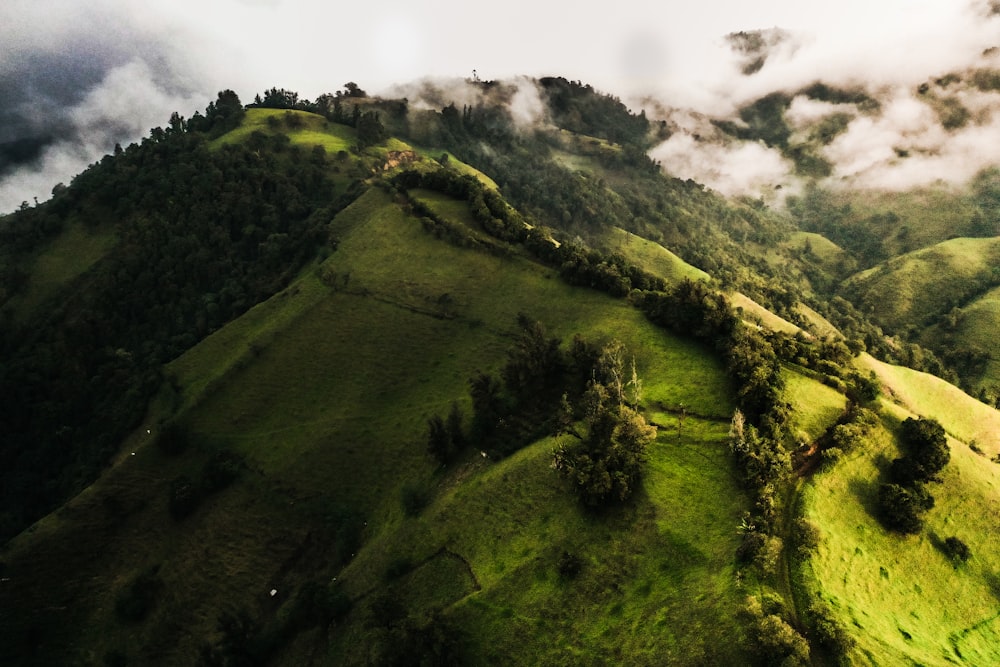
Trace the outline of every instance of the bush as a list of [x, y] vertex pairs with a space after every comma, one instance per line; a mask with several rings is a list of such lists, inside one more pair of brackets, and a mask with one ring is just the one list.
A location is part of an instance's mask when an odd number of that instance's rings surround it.
[[848, 652], [854, 645], [854, 639], [847, 631], [834, 617], [828, 606], [821, 602], [816, 602], [807, 610], [807, 615], [815, 641], [821, 646], [835, 655], [842, 656]]
[[183, 452], [189, 447], [191, 440], [190, 434], [186, 427], [182, 426], [173, 420], [164, 424], [160, 429], [156, 439], [156, 447], [167, 456], [174, 456]]
[[956, 564], [968, 561], [971, 556], [971, 551], [967, 544], [957, 537], [953, 536], [947, 538], [944, 542], [942, 548], [945, 554]]
[[816, 525], [804, 518], [799, 518], [794, 522], [793, 529], [793, 535], [796, 547], [800, 556], [807, 556], [818, 547], [820, 539], [820, 530]]
[[558, 562], [557, 568], [561, 578], [566, 579], [575, 579], [579, 574], [583, 566], [583, 560], [578, 556], [567, 551], [563, 550]]
[[767, 536], [761, 548], [756, 555], [753, 562], [765, 576], [772, 576], [776, 574], [780, 560], [783, 547], [783, 542], [781, 538], [774, 536]]
[[762, 601], [752, 597], [747, 599], [744, 614], [748, 617], [750, 633], [748, 638], [750, 642], [749, 650], [769, 665], [780, 665], [787, 667], [809, 664], [809, 645], [803, 637], [779, 615], [779, 611], [770, 600], [765, 599], [766, 605], [762, 605]]
[[230, 451], [220, 451], [205, 464], [202, 473], [202, 484], [205, 490], [210, 493], [219, 491], [230, 485], [238, 476], [243, 464], [240, 457]]
[[418, 516], [428, 503], [429, 495], [425, 489], [421, 486], [413, 483], [408, 483], [402, 487], [400, 493], [401, 503], [405, 514], [409, 517]]
[[880, 486], [878, 494], [879, 502], [882, 513], [882, 520], [886, 527], [905, 533], [919, 533], [923, 526], [923, 520], [922, 515], [934, 505], [934, 499], [918, 484], [912, 487], [906, 487], [892, 483], [885, 483]]

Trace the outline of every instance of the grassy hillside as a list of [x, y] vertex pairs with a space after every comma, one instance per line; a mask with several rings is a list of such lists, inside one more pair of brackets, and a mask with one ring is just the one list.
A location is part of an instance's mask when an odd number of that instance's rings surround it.
[[[996, 436], [1000, 414], [933, 376], [880, 363], [868, 357], [861, 360], [864, 366], [875, 371], [886, 389], [882, 424], [866, 441], [863, 448], [816, 477], [803, 495], [804, 514], [820, 529], [819, 547], [805, 565], [808, 594], [827, 603], [837, 618], [850, 628], [857, 643], [851, 660], [858, 664], [886, 664], [887, 659], [930, 665], [963, 664], [992, 664], [999, 659], [1000, 618], [997, 614], [996, 572], [1000, 566], [991, 535], [1000, 510], [996, 502], [998, 491], [997, 464], [989, 459], [1000, 452], [1000, 439]], [[878, 478], [890, 459], [899, 456], [899, 447], [891, 431], [903, 418], [920, 415], [934, 415], [948, 431], [951, 459], [940, 484], [931, 486], [937, 505], [928, 513], [926, 530], [917, 537], [887, 533], [876, 518]], [[973, 556], [967, 563], [956, 565], [943, 553], [943, 540], [956, 535], [970, 546]]]
[[[0, 550], [0, 655], [12, 664], [409, 664], [420, 658], [461, 652], [468, 664], [762, 665], [812, 641], [812, 664], [835, 664], [823, 650], [810, 604], [819, 600], [854, 641], [848, 664], [991, 664], [999, 660], [998, 557], [993, 552], [997, 505], [1000, 414], [941, 380], [862, 355], [850, 363], [849, 347], [766, 332], [844, 337], [833, 325], [854, 315], [824, 308], [821, 295], [866, 257], [923, 247], [854, 277], [845, 288], [887, 326], [905, 328], [937, 318], [989, 285], [999, 248], [995, 239], [943, 239], [973, 205], [952, 192], [929, 190], [890, 200], [826, 193], [807, 210], [832, 212], [854, 232], [832, 242], [814, 225], [795, 232], [782, 214], [750, 201], [726, 202], [696, 185], [663, 178], [635, 144], [611, 144], [612, 131], [555, 132], [546, 140], [511, 134], [498, 110], [481, 106], [447, 118], [426, 110], [427, 144], [459, 151], [466, 163], [393, 137], [359, 151], [355, 130], [299, 110], [249, 109], [240, 126], [204, 148], [203, 137], [172, 134], [109, 161], [91, 177], [130, 178], [115, 167], [154, 150], [178, 160], [186, 148], [252, 166], [255, 179], [284, 159], [292, 165], [282, 191], [302, 178], [320, 191], [288, 208], [309, 221], [306, 247], [286, 260], [277, 250], [295, 232], [267, 208], [211, 235], [279, 268], [257, 306], [218, 313], [240, 287], [206, 276], [207, 292], [185, 293], [197, 332], [173, 333], [166, 342], [185, 352], [156, 361], [148, 412], [95, 483]], [[577, 439], [581, 424], [551, 429], [503, 458], [485, 440], [473, 440], [446, 466], [428, 454], [428, 419], [458, 409], [464, 429], [471, 428], [470, 379], [480, 371], [497, 375], [521, 340], [520, 316], [537, 321], [568, 350], [576, 334], [596, 345], [621, 340], [642, 381], [641, 413], [656, 429], [639, 489], [629, 503], [588, 510], [553, 468], [553, 451]], [[898, 424], [909, 415], [934, 416], [946, 430], [952, 456], [922, 534], [904, 537], [887, 531], [877, 519], [877, 486], [899, 450]], [[33, 269], [14, 306], [30, 315], [74, 291], [115, 242], [115, 233], [70, 226], [32, 255]], [[881, 388], [877, 425], [836, 464], [823, 464], [825, 439], [869, 374]], [[992, 292], [956, 312], [943, 336], [992, 347]], [[476, 178], [490, 193], [470, 179], [389, 179], [399, 165], [410, 175], [440, 169]], [[960, 565], [945, 558], [942, 543], [955, 535], [970, 546], [973, 557]], [[636, 292], [637, 285], [664, 287], [635, 268], [684, 287], [686, 297]], [[730, 444], [738, 395], [755, 425]], [[102, 351], [120, 365], [144, 349], [138, 344]], [[520, 195], [525, 216], [501, 220]], [[406, 128], [405, 104], [394, 111], [393, 127]], [[706, 285], [727, 285], [728, 301], [718, 300]], [[537, 224], [551, 225], [555, 236], [527, 234]], [[602, 253], [578, 253], [580, 236]], [[265, 234], [246, 220], [274, 223]], [[879, 224], [886, 238], [869, 245]]]
[[[517, 256], [501, 258], [463, 250], [436, 240], [381, 192], [374, 189], [336, 218], [330, 231], [340, 239], [337, 251], [282, 292], [216, 333], [169, 366], [176, 393], [159, 401], [162, 410], [177, 406], [192, 444], [186, 452], [170, 458], [155, 447], [155, 413], [128, 446], [134, 448], [90, 490], [12, 544], [3, 557], [13, 586], [6, 590], [26, 613], [3, 621], [6, 634], [43, 632], [36, 654], [60, 661], [120, 653], [133, 660], [191, 664], [202, 642], [216, 638], [219, 610], [245, 610], [267, 628], [285, 616], [305, 583], [337, 576], [356, 606], [330, 639], [331, 660], [364, 661], [357, 652], [378, 650], [378, 635], [370, 630], [370, 606], [380, 590], [401, 591], [408, 610], [416, 615], [442, 610], [466, 635], [476, 661], [522, 664], [575, 654], [582, 661], [625, 660], [643, 665], [673, 655], [681, 663], [741, 661], [736, 646], [713, 642], [708, 627], [739, 635], [731, 567], [742, 499], [729, 470], [725, 444], [730, 391], [717, 361], [697, 345], [666, 336], [623, 301], [566, 286], [551, 271]], [[662, 427], [638, 504], [603, 519], [587, 515], [548, 465], [553, 443], [543, 441], [495, 464], [472, 452], [466, 462], [443, 474], [424, 452], [425, 419], [467, 395], [466, 379], [478, 368], [491, 370], [504, 359], [516, 314], [523, 311], [538, 317], [557, 335], [621, 340], [635, 353], [652, 419]], [[170, 484], [183, 474], [195, 480], [218, 450], [239, 456], [244, 466], [233, 485], [208, 497], [190, 517], [174, 522], [166, 510]], [[154, 568], [159, 582], [155, 605], [140, 622], [123, 622], [114, 605], [138, 576]], [[322, 636], [308, 630], [286, 648], [288, 665], [327, 650]], [[404, 488], [420, 487], [431, 502], [418, 518], [406, 518], [400, 498]], [[584, 564], [577, 580], [562, 581], [556, 568], [562, 551], [573, 552]], [[651, 624], [663, 632], [635, 634], [628, 629]], [[360, 544], [346, 537], [352, 526], [360, 532]], [[631, 640], [607, 642], [608, 633]], [[520, 639], [497, 645], [499, 636]]]
[[15, 318], [20, 321], [27, 320], [38, 311], [48, 299], [52, 298], [100, 260], [117, 240], [111, 225], [91, 226], [75, 221], [49, 244], [36, 253], [25, 273], [30, 277], [25, 291], [12, 299], [9, 305]]
[[900, 331], [909, 325], [928, 325], [954, 307], [962, 305], [966, 300], [979, 294], [992, 285], [996, 279], [993, 270], [1000, 258], [1000, 239], [982, 239], [958, 238], [895, 258], [879, 266], [856, 275], [845, 284], [844, 291], [854, 296], [855, 303], [882, 325], [893, 331]]

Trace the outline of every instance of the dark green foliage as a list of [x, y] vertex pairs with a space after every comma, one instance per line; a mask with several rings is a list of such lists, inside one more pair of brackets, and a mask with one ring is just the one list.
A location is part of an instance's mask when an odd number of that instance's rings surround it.
[[934, 498], [919, 484], [911, 486], [904, 486], [892, 483], [884, 483], [879, 488], [878, 496], [881, 513], [881, 518], [886, 527], [904, 533], [917, 534], [923, 529], [923, 514], [934, 506]]
[[952, 536], [945, 539], [942, 546], [942, 549], [947, 557], [957, 564], [967, 562], [972, 555], [970, 549], [966, 543], [957, 537]]
[[[242, 110], [235, 97], [223, 93], [200, 121], [189, 122], [187, 131], [166, 130], [101, 161], [76, 177], [66, 191], [42, 207], [4, 218], [1, 228], [20, 229], [20, 218], [38, 220], [76, 218], [114, 226], [119, 243], [73, 287], [72, 297], [49, 305], [42, 319], [19, 329], [0, 320], [0, 340], [6, 361], [0, 368], [0, 432], [0, 503], [9, 510], [15, 531], [57, 505], [93, 477], [112, 454], [123, 436], [141, 420], [148, 399], [160, 384], [160, 366], [288, 282], [325, 241], [325, 225], [345, 200], [328, 209], [333, 193], [324, 167], [304, 158], [284, 141], [265, 137], [252, 147], [236, 145], [210, 152], [201, 133], [226, 125]], [[183, 446], [181, 433], [168, 433], [162, 444], [169, 451]]]
[[853, 648], [855, 641], [847, 629], [835, 619], [832, 612], [824, 602], [814, 602], [807, 611], [806, 616], [810, 629], [810, 635], [821, 647], [837, 657], [843, 656]]
[[881, 387], [873, 371], [867, 377], [858, 372], [852, 372], [848, 378], [847, 398], [853, 402], [864, 405], [875, 401], [881, 393]]
[[570, 81], [560, 77], [546, 77], [539, 80], [553, 121], [557, 126], [581, 134], [603, 138], [616, 143], [646, 144], [650, 127], [644, 112], [634, 116], [616, 97], [601, 94], [588, 85]]
[[200, 654], [199, 667], [254, 667], [265, 664], [268, 654], [274, 647], [268, 645], [268, 639], [265, 635], [261, 623], [244, 608], [234, 613], [227, 612], [220, 615], [217, 626], [220, 637], [215, 644], [204, 644]]
[[614, 388], [593, 382], [582, 399], [588, 432], [583, 438], [559, 446], [553, 454], [553, 467], [573, 484], [584, 503], [593, 508], [627, 500], [635, 492], [646, 458], [646, 448], [655, 439], [656, 429], [648, 425], [640, 414], [627, 406], [616, 397]]
[[466, 438], [464, 433], [462, 412], [456, 401], [451, 408], [446, 420], [436, 415], [428, 419], [428, 428], [427, 447], [428, 451], [437, 461], [443, 465], [449, 464], [466, 445]]
[[908, 418], [901, 425], [901, 436], [909, 454], [908, 460], [912, 461], [912, 480], [918, 482], [937, 481], [939, 474], [950, 461], [950, 450], [943, 427], [934, 419], [918, 419]]
[[835, 449], [841, 454], [848, 453], [862, 446], [878, 422], [878, 416], [871, 410], [861, 407], [857, 403], [852, 403], [845, 412], [827, 432], [820, 441], [820, 447], [825, 450], [831, 450]]
[[125, 585], [118, 593], [115, 600], [115, 613], [120, 620], [132, 623], [143, 620], [155, 605], [157, 597], [164, 586], [158, 575], [159, 565], [149, 568], [138, 574]]
[[191, 435], [188, 429], [183, 425], [173, 420], [166, 423], [160, 428], [156, 438], [156, 445], [160, 451], [169, 456], [175, 456], [182, 453], [187, 450], [191, 443]]
[[413, 483], [408, 483], [402, 487], [400, 494], [400, 498], [404, 513], [408, 516], [413, 517], [419, 515], [426, 506], [429, 500], [429, 495], [426, 489], [421, 485]]
[[377, 112], [372, 111], [361, 114], [357, 120], [356, 126], [358, 139], [358, 148], [364, 148], [371, 146], [376, 145], [384, 141], [387, 135], [384, 127]]
[[801, 516], [793, 522], [792, 531], [792, 535], [796, 548], [800, 556], [807, 556], [816, 550], [820, 541], [820, 531], [818, 526]]
[[563, 550], [559, 558], [557, 565], [557, 570], [561, 578], [567, 580], [571, 580], [576, 578], [582, 570], [584, 563], [583, 559], [577, 555]]
[[749, 597], [743, 612], [749, 624], [748, 649], [760, 659], [763, 664], [787, 667], [810, 665], [810, 651], [808, 643], [783, 617], [781, 609], [775, 609], [770, 603], [765, 607], [759, 599]]

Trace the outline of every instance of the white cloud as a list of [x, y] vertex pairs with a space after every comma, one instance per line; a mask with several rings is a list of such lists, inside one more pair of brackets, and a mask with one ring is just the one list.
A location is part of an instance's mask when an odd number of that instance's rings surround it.
[[756, 142], [745, 142], [728, 144], [701, 142], [688, 133], [676, 133], [649, 153], [653, 158], [660, 161], [665, 171], [680, 178], [691, 178], [727, 195], [747, 194], [768, 195], [777, 186], [785, 184], [791, 165], [776, 151]]

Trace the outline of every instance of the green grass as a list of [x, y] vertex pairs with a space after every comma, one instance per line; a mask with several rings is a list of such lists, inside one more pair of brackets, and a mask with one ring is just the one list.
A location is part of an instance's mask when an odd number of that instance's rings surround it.
[[[851, 656], [851, 664], [963, 664], [972, 665], [995, 664], [1000, 658], [1000, 618], [997, 613], [996, 575], [1000, 561], [995, 549], [995, 524], [1000, 516], [993, 501], [1000, 490], [994, 464], [952, 440], [952, 462], [946, 470], [943, 484], [931, 486], [938, 503], [928, 514], [928, 523], [923, 535], [906, 537], [887, 533], [873, 517], [879, 472], [876, 461], [898, 455], [893, 439], [881, 428], [866, 444], [864, 450], [841, 462], [833, 472], [821, 473], [804, 495], [805, 514], [821, 531], [820, 547], [808, 563], [814, 595], [824, 600], [858, 644]], [[973, 558], [967, 563], [956, 568], [935, 545], [955, 534], [971, 547]]]
[[[444, 545], [467, 561], [481, 589], [456, 598], [452, 614], [469, 631], [471, 642], [489, 664], [559, 664], [568, 663], [693, 664], [707, 660], [731, 664], [744, 658], [735, 646], [715, 643], [710, 628], [734, 637], [739, 631], [733, 612], [737, 599], [733, 583], [732, 555], [740, 506], [738, 502], [718, 503], [719, 494], [732, 499], [740, 497], [731, 478], [725, 444], [727, 424], [687, 419], [683, 436], [662, 428], [652, 451], [643, 493], [635, 506], [596, 517], [581, 511], [563, 483], [547, 467], [555, 441], [544, 440], [497, 464], [473, 460], [454, 474], [471, 480], [451, 486], [422, 516], [379, 538], [345, 571], [345, 579], [360, 591], [377, 585], [387, 565], [401, 555], [418, 563]], [[579, 576], [572, 580], [561, 579], [556, 566], [563, 550], [579, 556], [584, 564]], [[364, 631], [352, 624], [338, 643], [339, 655], [351, 662], [352, 649]], [[469, 574], [457, 571], [438, 581], [441, 588], [460, 591]], [[400, 595], [412, 600], [409, 582], [403, 582]]]
[[112, 229], [106, 225], [91, 228], [80, 223], [72, 223], [36, 254], [26, 271], [30, 277], [25, 291], [10, 301], [16, 319], [23, 321], [38, 311], [45, 303], [101, 259], [111, 248], [117, 239]]
[[793, 249], [803, 251], [808, 246], [815, 257], [823, 268], [828, 269], [834, 268], [838, 263], [846, 257], [845, 251], [832, 241], [817, 233], [797, 231], [790, 234], [784, 245]]
[[994, 352], [996, 345], [996, 333], [1000, 328], [1000, 288], [994, 288], [962, 307], [954, 329], [947, 329], [941, 325], [925, 330], [921, 338], [921, 343], [927, 345], [942, 345], [961, 350], [978, 350], [986, 352], [988, 359], [982, 373], [977, 377], [968, 378], [975, 386], [993, 390], [1000, 388], [1000, 356]]
[[792, 429], [804, 443], [809, 443], [819, 438], [842, 414], [846, 406], [846, 399], [844, 395], [817, 380], [797, 372], [786, 370], [783, 374], [786, 384], [784, 399], [792, 405], [793, 415], [791, 422]]
[[791, 323], [770, 311], [742, 293], [730, 293], [728, 297], [733, 307], [742, 311], [753, 320], [759, 321], [761, 325], [771, 330], [794, 334], [800, 330], [798, 326]]
[[925, 325], [989, 286], [992, 279], [992, 271], [1000, 254], [1000, 239], [983, 239], [957, 238], [893, 259], [882, 265], [855, 275], [849, 280], [847, 289], [858, 294], [860, 307], [870, 313], [876, 321], [896, 332], [908, 325]]
[[605, 243], [610, 250], [620, 253], [632, 262], [649, 272], [670, 282], [677, 282], [687, 278], [694, 280], [709, 280], [709, 274], [689, 264], [673, 253], [659, 244], [618, 228], [612, 228], [608, 234]]
[[[215, 140], [212, 145], [217, 146], [245, 142], [253, 132], [259, 131], [269, 135], [279, 133], [288, 135], [292, 144], [304, 146], [320, 145], [329, 153], [336, 153], [342, 150], [348, 150], [358, 142], [354, 128], [328, 121], [321, 116], [303, 111], [254, 108], [246, 110], [246, 116], [239, 127]], [[295, 118], [297, 125], [289, 125], [285, 118]]]
[[[975, 211], [975, 205], [970, 197], [947, 186], [931, 186], [905, 192], [868, 190], [843, 192], [834, 195], [834, 201], [839, 205], [850, 204], [851, 210], [848, 220], [853, 224], [865, 225], [884, 240], [890, 255], [897, 255], [933, 245], [949, 239], [966, 228]], [[900, 220], [890, 229], [874, 222], [865, 222], [874, 216], [895, 213]]]
[[[501, 258], [452, 246], [429, 235], [381, 190], [371, 190], [339, 215], [331, 225], [339, 247], [321, 266], [308, 267], [290, 287], [202, 341], [166, 369], [180, 390], [160, 397], [113, 467], [91, 488], [13, 543], [3, 557], [16, 588], [5, 589], [38, 607], [25, 617], [52, 627], [53, 644], [78, 657], [123, 650], [133, 662], [191, 664], [203, 640], [213, 638], [219, 612], [246, 608], [265, 622], [288, 612], [284, 605], [306, 581], [338, 576], [358, 604], [335, 637], [330, 661], [339, 662], [354, 632], [366, 637], [365, 610], [374, 592], [389, 584], [416, 614], [443, 609], [469, 633], [481, 661], [514, 663], [623, 660], [636, 664], [743, 659], [733, 643], [716, 643], [710, 629], [739, 635], [732, 564], [743, 497], [731, 475], [725, 443], [732, 389], [712, 351], [658, 330], [625, 301], [563, 284], [552, 270], [517, 255]], [[549, 465], [553, 441], [538, 442], [505, 461], [489, 462], [474, 452], [443, 476], [423, 451], [427, 416], [445, 411], [454, 399], [467, 406], [467, 379], [478, 369], [494, 371], [503, 363], [520, 311], [538, 319], [567, 343], [575, 332], [597, 341], [619, 338], [636, 358], [651, 419], [662, 426], [637, 505], [602, 518], [587, 515]], [[192, 516], [176, 523], [166, 511], [169, 482], [182, 473], [196, 480], [212, 452], [221, 447], [242, 455], [246, 465], [234, 485], [209, 497]], [[114, 598], [131, 577], [157, 563], [164, 588], [148, 618], [139, 625], [125, 625], [114, 616]], [[363, 518], [366, 543], [345, 573], [334, 569], [337, 518], [346, 506]], [[169, 458], [153, 446], [158, 420], [176, 410], [196, 442], [187, 453]], [[414, 483], [430, 490], [431, 503], [417, 519], [405, 517], [399, 492]], [[561, 582], [553, 569], [562, 548], [581, 554], [587, 564], [577, 582]], [[307, 634], [292, 647], [289, 659], [328, 651], [325, 641]], [[386, 583], [388, 566], [403, 558], [412, 567]], [[437, 199], [445, 216], [461, 216], [460, 203]]]
[[448, 159], [444, 166], [449, 169], [463, 175], [470, 175], [475, 177], [482, 183], [488, 187], [495, 190], [500, 189], [494, 180], [474, 167], [462, 161], [449, 152], [439, 148], [414, 145], [413, 149], [424, 158], [436, 161], [442, 156], [440, 155], [447, 153]]
[[910, 413], [935, 417], [951, 436], [966, 443], [974, 441], [991, 457], [1000, 453], [1000, 412], [969, 396], [954, 386], [935, 376], [899, 366], [892, 366], [876, 360], [869, 355], [863, 354], [857, 363], [863, 372], [874, 371], [886, 394], [884, 398]]
[[[831, 470], [818, 474], [802, 493], [803, 513], [821, 530], [819, 549], [804, 563], [805, 587], [811, 597], [824, 600], [858, 644], [850, 657], [852, 664], [880, 664], [970, 665], [995, 664], [1000, 658], [997, 573], [1000, 569], [1000, 557], [995, 548], [995, 526], [1000, 514], [995, 502], [1000, 490], [996, 464], [989, 460], [1000, 450], [1000, 414], [933, 376], [881, 363], [864, 354], [858, 366], [875, 371], [886, 392], [881, 402], [885, 422], [862, 445]], [[889, 427], [910, 416], [935, 416], [948, 431], [952, 458], [941, 483], [929, 486], [937, 504], [928, 514], [924, 533], [906, 537], [886, 532], [875, 517], [878, 485], [884, 467], [900, 453]], [[968, 543], [974, 555], [969, 562], [955, 567], [942, 553], [939, 544], [953, 535]], [[966, 444], [974, 440], [983, 453], [977, 453]]]

